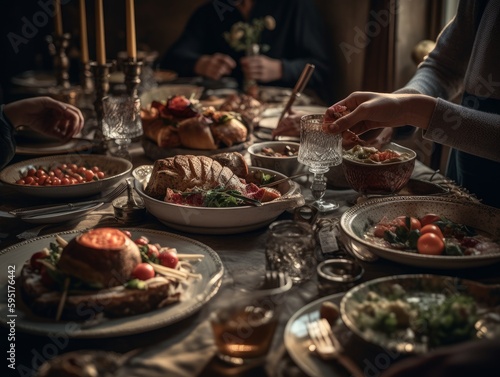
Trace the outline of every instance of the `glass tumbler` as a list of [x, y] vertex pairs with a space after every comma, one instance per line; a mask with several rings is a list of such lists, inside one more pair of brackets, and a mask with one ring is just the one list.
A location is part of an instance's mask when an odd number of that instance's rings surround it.
[[274, 270], [286, 273], [290, 276], [294, 284], [299, 284], [308, 280], [315, 274], [316, 266], [315, 248], [316, 244], [314, 233], [312, 227], [307, 223], [290, 220], [274, 221], [269, 227], [265, 249], [266, 263], [267, 270]]

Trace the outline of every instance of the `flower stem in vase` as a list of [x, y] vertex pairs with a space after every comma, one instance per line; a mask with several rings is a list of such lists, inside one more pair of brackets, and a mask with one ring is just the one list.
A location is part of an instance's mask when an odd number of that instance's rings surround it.
[[[248, 95], [256, 99], [258, 99], [259, 95], [259, 88], [256, 80], [252, 79], [248, 79], [246, 78], [244, 79], [243, 88], [244, 92]], [[256, 56], [260, 54], [260, 46], [256, 43], [252, 43], [247, 46], [246, 51], [246, 56]]]

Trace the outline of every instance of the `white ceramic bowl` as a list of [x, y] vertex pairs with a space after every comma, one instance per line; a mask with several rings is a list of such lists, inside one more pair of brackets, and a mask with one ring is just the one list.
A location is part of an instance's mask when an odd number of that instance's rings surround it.
[[[161, 222], [169, 227], [186, 232], [206, 234], [234, 234], [253, 230], [268, 225], [287, 209], [298, 207], [304, 204], [304, 199], [297, 184], [291, 181], [286, 181], [275, 187], [282, 193], [282, 197], [276, 200], [265, 203], [260, 207], [246, 206], [223, 208], [193, 207], [168, 203], [153, 198], [144, 193], [144, 188], [148, 181], [152, 166], [137, 167], [132, 173], [135, 179], [135, 188], [144, 201], [147, 210]], [[263, 173], [275, 175], [277, 179], [286, 178], [283, 174], [267, 169], [259, 168]], [[250, 166], [250, 172], [257, 169]]]
[[[132, 169], [132, 162], [121, 158], [102, 155], [68, 154], [70, 155], [64, 155], [50, 156], [27, 160], [7, 166], [0, 173], [0, 181], [6, 185], [16, 190], [22, 195], [26, 195], [50, 198], [76, 198], [89, 196], [97, 194], [113, 186], [127, 176]], [[16, 184], [15, 182], [31, 168], [46, 167], [44, 168], [64, 164], [72, 163], [89, 167], [97, 166], [106, 173], [106, 177], [100, 180], [78, 184], [53, 186], [33, 186]]]
[[362, 237], [369, 227], [379, 222], [382, 218], [386, 217], [390, 219], [399, 216], [407, 216], [420, 217], [428, 213], [434, 213], [457, 223], [466, 225], [489, 234], [497, 241], [500, 237], [500, 210], [495, 208], [472, 202], [442, 197], [420, 196], [396, 196], [392, 197], [371, 199], [361, 204], [357, 204], [346, 211], [341, 217], [340, 222], [341, 230], [346, 238], [348, 247], [356, 253], [361, 254], [372, 253], [380, 257], [399, 263], [412, 266], [440, 269], [461, 269], [472, 268], [500, 262], [500, 253], [496, 253], [477, 255], [456, 256], [442, 255], [427, 255], [397, 250], [375, 245]]
[[[307, 171], [307, 167], [300, 163], [298, 161], [298, 151], [300, 144], [295, 142], [279, 141], [271, 141], [267, 142], [263, 142], [253, 144], [247, 149], [250, 156], [252, 166], [264, 168], [276, 171], [287, 176], [292, 176], [292, 175]], [[297, 151], [297, 155], [286, 157], [273, 157], [260, 154], [263, 148], [271, 148], [276, 152], [283, 153], [286, 146], [288, 146]]]

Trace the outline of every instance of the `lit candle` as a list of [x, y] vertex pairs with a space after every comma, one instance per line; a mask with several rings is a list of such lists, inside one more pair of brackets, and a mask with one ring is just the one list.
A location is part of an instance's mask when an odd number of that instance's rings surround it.
[[85, 0], [80, 0], [80, 29], [81, 59], [82, 63], [88, 63], [89, 59], [88, 44], [87, 34], [87, 30], [86, 11]]
[[62, 35], [63, 33], [62, 18], [61, 11], [61, 7], [60, 0], [54, 0], [55, 23], [55, 34], [58, 35]]
[[136, 41], [135, 19], [134, 0], [126, 0], [126, 24], [127, 46], [127, 51], [129, 59], [135, 61], [137, 56]]
[[106, 61], [105, 43], [104, 26], [103, 4], [103, 0], [96, 0], [95, 4], [96, 12], [96, 47], [97, 63], [100, 65], [105, 65]]

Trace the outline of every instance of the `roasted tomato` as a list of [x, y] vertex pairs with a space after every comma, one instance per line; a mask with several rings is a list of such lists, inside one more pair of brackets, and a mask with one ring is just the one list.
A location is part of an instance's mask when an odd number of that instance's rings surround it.
[[167, 102], [166, 106], [169, 113], [176, 117], [189, 118], [196, 116], [198, 113], [189, 99], [184, 96], [172, 96]]
[[436, 222], [441, 220], [440, 216], [437, 215], [432, 213], [430, 213], [423, 216], [419, 219], [422, 226], [429, 225], [427, 224], [432, 224]]
[[433, 233], [427, 233], [420, 236], [417, 242], [417, 249], [420, 254], [435, 255], [441, 255], [446, 247], [442, 238]]
[[152, 278], [155, 276], [155, 272], [152, 266], [148, 263], [139, 263], [134, 269], [132, 273], [132, 277], [133, 277], [140, 280], [147, 280]]
[[443, 234], [440, 228], [436, 225], [431, 224], [427, 224], [420, 229], [421, 234], [431, 233], [435, 234], [441, 238], [443, 238]]
[[397, 225], [400, 226], [407, 228], [407, 219], [409, 219], [410, 223], [410, 229], [408, 230], [416, 230], [414, 229], [420, 230], [421, 228], [421, 224], [420, 222], [417, 218], [413, 217], [404, 216], [400, 216], [396, 218]]

